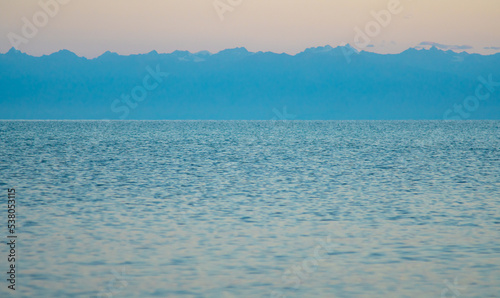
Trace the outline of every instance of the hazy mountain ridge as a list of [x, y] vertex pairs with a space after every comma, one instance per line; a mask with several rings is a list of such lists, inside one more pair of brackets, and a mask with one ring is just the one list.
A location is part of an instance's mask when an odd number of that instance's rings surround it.
[[[494, 82], [500, 82], [500, 54], [486, 56], [433, 49], [427, 50], [409, 49], [399, 54], [384, 55], [367, 52], [352, 53], [349, 48], [326, 46], [308, 49], [295, 55], [248, 51], [244, 48], [228, 49], [218, 53], [178, 51], [168, 54], [160, 54], [155, 51], [146, 54], [123, 56], [109, 51], [94, 59], [80, 57], [66, 50], [39, 57], [29, 56], [13, 49], [0, 56], [1, 119], [267, 119], [276, 117], [273, 109], [281, 110], [286, 105], [288, 113], [296, 115], [296, 119], [442, 119], [446, 111], [463, 102], [466, 97], [474, 95], [481, 76], [487, 79], [491, 73]], [[487, 100], [478, 101], [479, 105], [463, 119], [500, 119], [500, 87], [496, 87]], [[129, 96], [134, 88], [143, 86], [144, 78], [157, 68], [168, 76], [159, 80], [156, 88], [147, 91], [146, 98], [140, 101], [127, 102], [119, 98]], [[152, 86], [157, 82], [151, 77], [145, 81]]]

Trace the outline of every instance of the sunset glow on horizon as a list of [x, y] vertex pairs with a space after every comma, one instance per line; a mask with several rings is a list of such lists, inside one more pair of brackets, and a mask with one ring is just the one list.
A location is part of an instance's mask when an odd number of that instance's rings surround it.
[[[42, 0], [46, 5], [45, 9], [38, 1], [18, 1], [9, 0], [0, 2], [0, 52], [5, 54], [14, 44], [17, 49], [32, 55], [38, 56], [66, 49], [89, 58], [96, 57], [107, 51], [123, 54], [147, 53], [154, 50], [164, 54], [179, 50], [197, 51], [207, 50], [214, 53], [227, 48], [245, 47], [250, 51], [268, 51], [295, 54], [307, 48], [328, 45], [334, 47], [348, 43], [352, 45], [364, 43], [357, 49], [380, 53], [398, 53], [411, 47], [436, 45], [440, 48], [473, 53], [490, 54], [500, 52], [500, 33], [497, 29], [500, 22], [500, 1], [490, 0], [471, 1], [467, 0], [423, 0], [419, 1], [403, 0], [342, 0], [336, 1], [314, 0], [156, 0], [139, 1], [131, 0], [111, 0], [105, 1], [85, 0]], [[383, 14], [392, 7], [396, 13]], [[30, 31], [30, 26], [37, 32]]]

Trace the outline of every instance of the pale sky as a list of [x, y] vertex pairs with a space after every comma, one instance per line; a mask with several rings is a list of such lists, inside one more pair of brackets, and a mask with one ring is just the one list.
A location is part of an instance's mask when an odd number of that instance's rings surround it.
[[[487, 54], [500, 53], [500, 0], [399, 0], [400, 4], [389, 13], [388, 6], [393, 0], [69, 0], [0, 0], [0, 53], [7, 52], [15, 41], [19, 50], [37, 56], [53, 53], [61, 49], [68, 49], [80, 56], [93, 58], [109, 50], [121, 54], [146, 53], [155, 50], [161, 53], [169, 53], [175, 50], [188, 50], [192, 52], [207, 50], [214, 53], [223, 49], [244, 46], [250, 51], [269, 51], [295, 54], [309, 47], [329, 45], [334, 47], [346, 43], [355, 44], [356, 27], [366, 34], [366, 26], [372, 29], [368, 42], [358, 49], [381, 53], [397, 53], [424, 42], [440, 44], [440, 48]], [[391, 18], [383, 26], [373, 23], [375, 19], [371, 12], [377, 12], [387, 10]], [[57, 12], [48, 17], [38, 2], [43, 3], [59, 3]], [[28, 30], [23, 18], [30, 21], [36, 29], [36, 34]], [[219, 3], [220, 15], [213, 3]], [[231, 11], [223, 11], [225, 4]]]

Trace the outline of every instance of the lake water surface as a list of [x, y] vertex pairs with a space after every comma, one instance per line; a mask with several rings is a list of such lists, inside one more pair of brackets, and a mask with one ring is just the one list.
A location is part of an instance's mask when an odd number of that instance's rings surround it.
[[[2, 222], [6, 223], [7, 188], [16, 188], [18, 219], [18, 257], [17, 296], [26, 297], [500, 297], [500, 121], [61, 121], [0, 121], [0, 173]], [[7, 246], [2, 244], [0, 258], [1, 272], [7, 271]], [[10, 293], [3, 272], [0, 291], [2, 297]], [[7, 228], [2, 224], [4, 241]]]

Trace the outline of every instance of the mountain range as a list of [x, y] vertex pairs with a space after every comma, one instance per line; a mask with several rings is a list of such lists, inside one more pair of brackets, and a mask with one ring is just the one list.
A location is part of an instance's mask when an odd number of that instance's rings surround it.
[[82, 58], [67, 50], [39, 57], [30, 56], [13, 48], [5, 54], [0, 54], [0, 119], [211, 119], [286, 120], [429, 119], [500, 119], [500, 54], [484, 55], [444, 51], [434, 48], [417, 50], [412, 48], [398, 54], [378, 54], [364, 51], [358, 52], [347, 45], [334, 48], [330, 46], [311, 48], [295, 55], [266, 52], [250, 52], [244, 48], [227, 49], [217, 53], [178, 51], [167, 54], [151, 53], [126, 56], [108, 52], [94, 59]]

